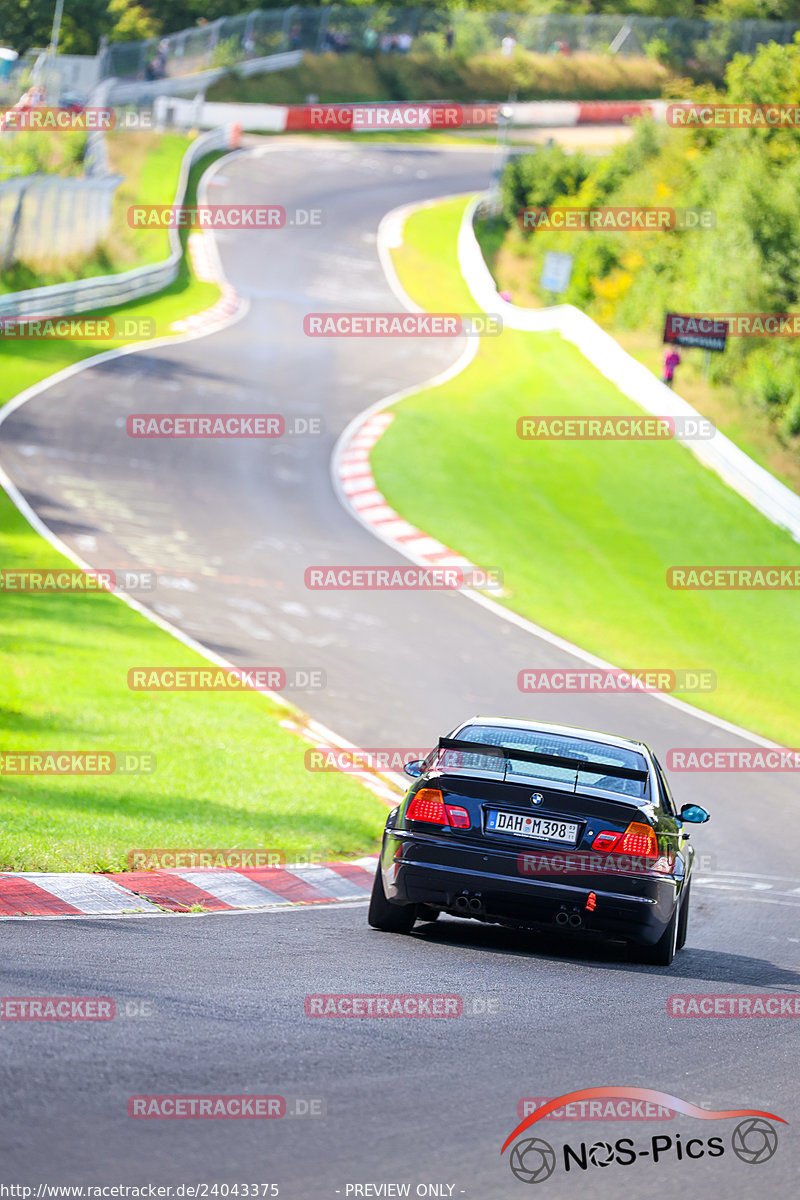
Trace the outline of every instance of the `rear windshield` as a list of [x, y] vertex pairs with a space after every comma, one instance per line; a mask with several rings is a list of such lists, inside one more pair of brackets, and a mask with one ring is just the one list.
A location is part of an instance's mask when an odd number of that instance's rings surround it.
[[505, 764], [501, 758], [479, 753], [472, 754], [459, 751], [442, 751], [437, 764], [440, 769], [457, 769], [486, 771], [510, 778], [517, 776], [550, 780], [573, 787], [594, 787], [636, 797], [645, 796], [646, 780], [627, 779], [604, 773], [602, 764], [640, 770], [648, 770], [643, 756], [631, 750], [575, 737], [491, 726], [471, 725], [457, 734], [457, 739], [558, 756], [589, 760], [585, 769], [532, 763], [512, 758]]

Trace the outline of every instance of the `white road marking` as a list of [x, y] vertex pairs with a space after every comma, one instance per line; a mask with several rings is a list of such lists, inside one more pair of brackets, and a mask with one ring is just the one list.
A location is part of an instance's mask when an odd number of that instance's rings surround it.
[[[277, 893], [241, 874], [219, 870], [211, 871], [180, 871], [175, 873], [181, 878], [235, 908], [258, 908], [270, 904], [276, 905], [292, 903]], [[198, 902], [202, 904], [202, 898], [198, 898]]]
[[14, 877], [25, 878], [52, 895], [88, 914], [109, 914], [129, 912], [133, 909], [156, 912], [161, 911], [154, 905], [102, 875], [71, 873], [37, 873], [19, 872]]

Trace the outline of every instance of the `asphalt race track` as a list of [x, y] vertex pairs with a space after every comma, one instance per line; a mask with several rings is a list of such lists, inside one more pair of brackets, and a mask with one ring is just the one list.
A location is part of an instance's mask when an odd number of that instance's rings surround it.
[[[723, 1157], [677, 1157], [554, 1173], [544, 1195], [647, 1198], [676, 1185], [703, 1197], [793, 1196], [800, 1163], [795, 1124], [797, 1044], [792, 1019], [673, 1019], [665, 1011], [672, 993], [800, 992], [800, 816], [789, 774], [674, 776], [678, 800], [704, 802], [713, 821], [692, 836], [708, 861], [695, 888], [687, 947], [669, 968], [642, 967], [626, 953], [443, 919], [400, 938], [368, 930], [364, 905], [269, 914], [0, 923], [0, 990], [3, 995], [101, 995], [149, 1003], [146, 1013], [100, 1024], [25, 1022], [0, 1024], [0, 1159], [8, 1178], [55, 1183], [277, 1183], [284, 1200], [356, 1195], [347, 1185], [402, 1183], [446, 1185], [436, 1194], [485, 1198], [526, 1195], [499, 1149], [518, 1122], [517, 1101], [608, 1083], [653, 1088], [713, 1109], [762, 1108], [785, 1118], [777, 1154], [762, 1166], [741, 1162], [730, 1149], [731, 1121], [542, 1122], [530, 1132], [559, 1146], [631, 1136], [643, 1151], [654, 1134], [725, 1138]], [[698, 716], [647, 696], [522, 697], [515, 682], [521, 668], [575, 665], [574, 658], [456, 593], [309, 592], [302, 577], [310, 564], [403, 564], [338, 505], [328, 473], [332, 446], [349, 419], [379, 398], [427, 379], [456, 360], [462, 345], [422, 339], [308, 339], [301, 326], [307, 311], [397, 311], [377, 257], [374, 232], [382, 215], [398, 205], [486, 186], [492, 152], [323, 144], [242, 153], [223, 164], [213, 200], [325, 210], [325, 225], [217, 236], [228, 279], [252, 304], [245, 319], [212, 336], [120, 357], [51, 387], [10, 415], [0, 430], [0, 463], [46, 524], [92, 566], [156, 568], [171, 577], [142, 601], [195, 639], [241, 666], [322, 668], [329, 686], [291, 696], [305, 710], [359, 746], [426, 745], [477, 711], [561, 721], [644, 738], [661, 754], [672, 746], [731, 746], [742, 741]], [[124, 432], [128, 413], [220, 411], [321, 416], [324, 434], [275, 442], [132, 440]], [[239, 1092], [323, 1101], [324, 1116], [269, 1121], [135, 1121], [126, 1114], [131, 1095]], [[467, 1014], [456, 1020], [319, 1020], [304, 1015], [306, 993], [432, 992], [463, 995]]]

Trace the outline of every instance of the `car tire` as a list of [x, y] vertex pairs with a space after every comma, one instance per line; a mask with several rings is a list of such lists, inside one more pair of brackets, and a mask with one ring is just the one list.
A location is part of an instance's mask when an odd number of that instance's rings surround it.
[[663, 966], [668, 966], [672, 963], [677, 947], [679, 919], [679, 909], [677, 904], [672, 916], [659, 940], [654, 944], [643, 948], [641, 956], [642, 961], [649, 964]]
[[411, 931], [417, 917], [418, 906], [414, 904], [406, 905], [392, 904], [386, 897], [383, 885], [381, 866], [378, 864], [372, 890], [368, 914], [368, 922], [371, 927], [385, 932], [406, 933]]
[[685, 944], [687, 935], [691, 894], [691, 880], [686, 886], [684, 895], [681, 906], [678, 925], [676, 949], [679, 950], [683, 948]]

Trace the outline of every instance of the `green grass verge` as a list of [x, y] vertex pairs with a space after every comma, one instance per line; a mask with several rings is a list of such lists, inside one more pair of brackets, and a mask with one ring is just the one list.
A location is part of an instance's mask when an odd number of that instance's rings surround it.
[[[309, 774], [304, 765], [305, 743], [279, 724], [286, 711], [256, 693], [133, 693], [126, 686], [129, 665], [206, 666], [206, 661], [110, 595], [29, 595], [0, 592], [0, 680], [0, 752], [91, 751], [142, 751], [156, 756], [154, 774], [53, 778], [0, 775], [0, 870], [124, 870], [129, 849], [169, 847], [262, 847], [283, 851], [290, 860], [312, 855], [330, 859], [375, 850], [386, 807], [354, 780], [340, 774]], [[107, 349], [115, 343], [0, 342], [0, 404], [63, 367]], [[216, 286], [197, 282], [184, 265], [178, 281], [163, 293], [111, 311], [115, 317], [146, 316], [154, 319], [159, 333], [166, 334], [172, 321], [210, 306], [219, 295]], [[0, 565], [8, 570], [70, 565], [33, 531], [4, 492], [0, 491]], [[191, 198], [201, 165], [193, 173]]]
[[[110, 132], [106, 139], [112, 173], [122, 175], [123, 179], [113, 198], [111, 222], [103, 241], [90, 253], [71, 256], [61, 255], [33, 263], [17, 261], [0, 270], [0, 293], [5, 294], [85, 278], [125, 271], [162, 260], [170, 253], [167, 230], [143, 230], [131, 228], [126, 217], [132, 203], [172, 204], [176, 194], [182, 159], [192, 140], [185, 135], [122, 131]], [[26, 136], [47, 139], [49, 135], [36, 133]], [[50, 135], [50, 141], [58, 143], [61, 135]], [[74, 173], [63, 169], [58, 174]]]
[[271, 103], [304, 103], [309, 93], [318, 96], [321, 103], [384, 101], [506, 101], [513, 91], [520, 101], [543, 99], [637, 99], [660, 95], [674, 77], [670, 70], [651, 58], [579, 53], [567, 56], [536, 54], [520, 49], [510, 58], [498, 52], [479, 54], [415, 51], [407, 55], [306, 54], [298, 67], [243, 78], [234, 69], [209, 88], [208, 100]]
[[[797, 676], [800, 669], [800, 612], [792, 592], [675, 592], [665, 585], [667, 567], [682, 564], [800, 564], [800, 547], [695, 460], [687, 448], [672, 442], [529, 442], [516, 437], [516, 418], [528, 414], [598, 414], [640, 411], [560, 336], [504, 331], [500, 337], [483, 339], [476, 360], [456, 379], [407, 399], [395, 408], [396, 418], [372, 453], [377, 486], [404, 517], [477, 563], [503, 568], [508, 595], [502, 602], [545, 627], [624, 667], [707, 667], [718, 673], [716, 692], [684, 695], [685, 700], [792, 746], [798, 742]], [[406, 224], [404, 245], [393, 254], [400, 281], [414, 300], [430, 311], [474, 311], [476, 306], [457, 270], [456, 235], [465, 201], [457, 200], [417, 211]], [[520, 669], [541, 664], [521, 661]]]

